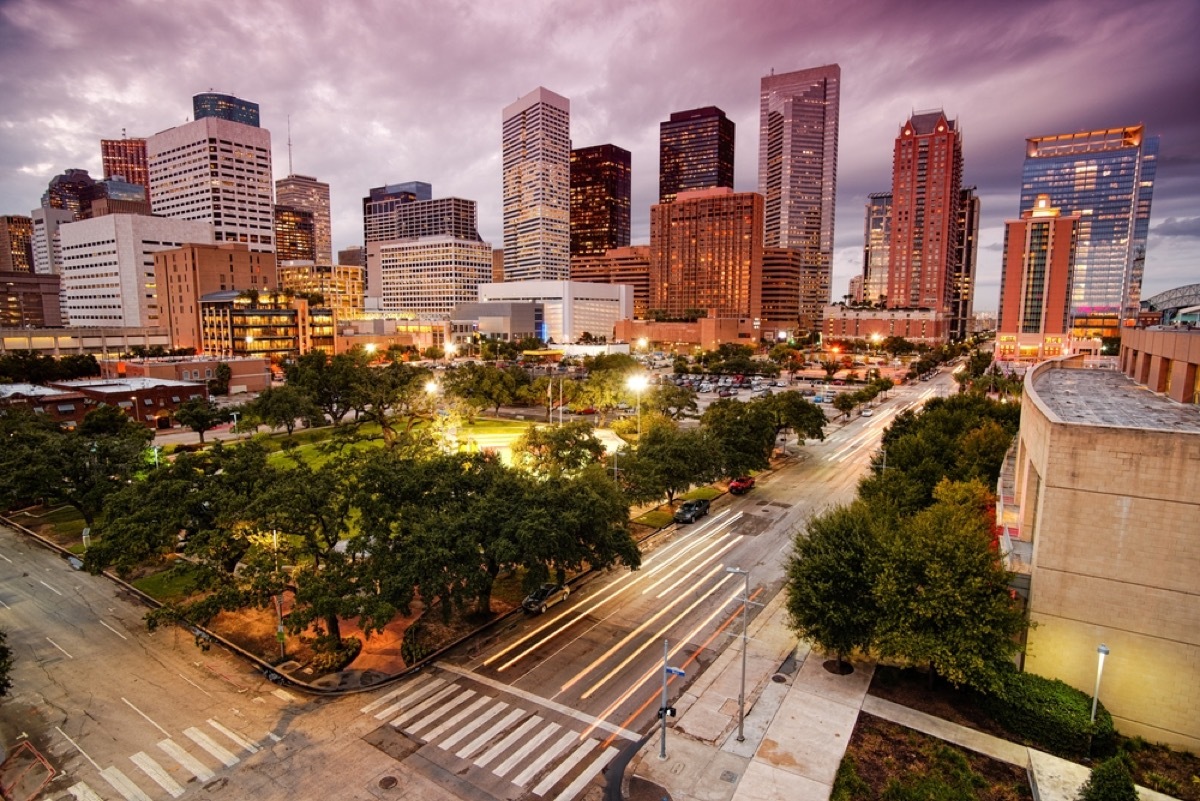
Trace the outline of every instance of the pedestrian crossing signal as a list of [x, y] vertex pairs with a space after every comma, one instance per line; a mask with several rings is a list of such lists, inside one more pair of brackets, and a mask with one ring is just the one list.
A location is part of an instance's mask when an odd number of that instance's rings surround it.
[[673, 707], [666, 707], [664, 708], [660, 708], [657, 712], [657, 717], [661, 720], [664, 716], [668, 717], [673, 718], [676, 716], [676, 709]]

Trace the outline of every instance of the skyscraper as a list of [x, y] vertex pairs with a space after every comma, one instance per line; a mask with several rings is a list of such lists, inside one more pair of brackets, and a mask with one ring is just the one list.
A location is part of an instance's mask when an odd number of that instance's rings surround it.
[[866, 209], [863, 268], [863, 303], [876, 304], [887, 300], [888, 284], [888, 263], [891, 240], [892, 210], [892, 196], [890, 192], [869, 194]]
[[52, 208], [70, 211], [74, 220], [81, 220], [90, 216], [91, 203], [96, 194], [96, 182], [85, 169], [70, 169], [52, 178], [45, 193], [43, 194], [41, 204], [45, 208]]
[[[315, 243], [315, 261], [321, 264], [332, 264], [332, 246], [330, 200], [329, 184], [318, 180], [311, 176], [292, 174], [275, 182], [276, 204], [306, 210], [312, 213]], [[277, 258], [282, 260], [286, 257], [277, 254]]]
[[1050, 204], [1066, 215], [1080, 215], [1070, 305], [1072, 325], [1076, 337], [1117, 336], [1122, 325], [1133, 325], [1138, 312], [1159, 141], [1157, 136], [1147, 136], [1142, 125], [1028, 138], [1019, 209], [1023, 213], [1034, 208], [1038, 195], [1048, 195]]
[[892, 198], [892, 232], [889, 256], [887, 301], [889, 308], [924, 308], [945, 314], [950, 312], [953, 268], [958, 246], [963, 161], [961, 135], [957, 124], [940, 110], [914, 114], [901, 128], [894, 147]]
[[32, 242], [33, 238], [33, 222], [31, 217], [20, 215], [0, 215], [0, 272], [34, 273], [34, 268]]
[[209, 92], [193, 95], [193, 120], [199, 120], [205, 118], [216, 118], [256, 127], [260, 125], [258, 104], [226, 94]]
[[149, 203], [149, 180], [148, 163], [145, 138], [123, 138], [121, 139], [101, 139], [101, 150], [104, 179], [110, 179], [119, 176], [129, 183], [144, 187], [145, 201]]
[[572, 149], [570, 156], [570, 212], [571, 256], [601, 255], [611, 249], [628, 246], [630, 241], [631, 154], [627, 151], [610, 143], [586, 148]]
[[277, 261], [298, 260], [316, 263], [315, 226], [313, 212], [307, 209], [277, 204], [274, 209], [275, 241], [275, 250]]
[[735, 125], [720, 108], [710, 106], [670, 114], [669, 120], [660, 123], [660, 159], [659, 166], [660, 204], [672, 202], [677, 194], [685, 190], [718, 187], [733, 187], [734, 177]]
[[569, 277], [570, 232], [570, 101], [541, 86], [504, 108], [502, 115], [503, 207], [506, 281], [542, 279], [565, 280]]
[[764, 77], [761, 81], [759, 173], [758, 190], [765, 198], [765, 247], [799, 250], [806, 265], [832, 271], [840, 88], [840, 67], [835, 64]]
[[962, 341], [969, 335], [973, 313], [974, 290], [981, 202], [975, 186], [961, 189], [958, 216], [958, 237], [956, 251], [951, 263], [950, 279], [951, 301], [949, 320], [950, 335], [951, 341]]
[[207, 117], [155, 134], [146, 140], [151, 186], [152, 211], [157, 215], [210, 222], [214, 227], [216, 244], [233, 242], [246, 244], [252, 252], [274, 252], [273, 195], [270, 131], [262, 128], [214, 117]]

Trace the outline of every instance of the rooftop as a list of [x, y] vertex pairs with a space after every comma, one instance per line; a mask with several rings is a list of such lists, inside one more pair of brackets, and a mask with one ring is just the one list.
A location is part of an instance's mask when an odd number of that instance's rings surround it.
[[14, 383], [12, 384], [0, 384], [0, 398], [7, 398], [19, 395], [30, 398], [56, 396], [71, 394], [70, 390], [62, 389], [27, 383]]
[[1200, 434], [1200, 405], [1177, 403], [1152, 392], [1117, 371], [1093, 369], [1050, 369], [1037, 371], [1033, 376], [1032, 389], [1047, 408], [1063, 422], [1081, 424]]
[[192, 389], [205, 386], [203, 382], [149, 377], [127, 377], [118, 379], [108, 379], [100, 378], [69, 381], [55, 382], [55, 386], [65, 389], [86, 389], [94, 392], [113, 393], [125, 393], [151, 389], [158, 387], [179, 387]]

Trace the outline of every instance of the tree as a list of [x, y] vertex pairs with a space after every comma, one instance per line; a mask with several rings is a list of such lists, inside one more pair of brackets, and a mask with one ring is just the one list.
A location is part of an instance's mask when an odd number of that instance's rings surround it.
[[12, 686], [10, 677], [13, 663], [12, 652], [7, 643], [7, 635], [5, 631], [0, 628], [0, 697], [6, 696], [9, 692]]
[[672, 420], [678, 420], [684, 417], [695, 413], [698, 409], [695, 390], [665, 382], [652, 386], [644, 392], [641, 400], [642, 410], [652, 410], [659, 413]]
[[789, 428], [802, 438], [824, 440], [824, 429], [827, 419], [821, 408], [807, 400], [798, 391], [790, 390], [750, 401], [754, 404], [760, 404], [769, 410], [772, 416], [776, 435]]
[[670, 425], [649, 426], [639, 441], [637, 449], [624, 459], [623, 484], [632, 499], [639, 502], [656, 501], [665, 496], [669, 504], [673, 503], [676, 494], [687, 491], [694, 484], [714, 479], [719, 474], [713, 454], [714, 448], [705, 431], [698, 429], [682, 430]]
[[205, 433], [228, 419], [228, 413], [215, 405], [207, 398], [192, 398], [183, 402], [175, 412], [175, 417], [178, 422], [198, 433], [202, 445]]
[[414, 429], [418, 422], [433, 420], [437, 407], [436, 386], [430, 386], [432, 372], [426, 369], [399, 362], [393, 362], [382, 368], [365, 368], [352, 388], [352, 394], [355, 399], [358, 427], [370, 422], [379, 425], [385, 446], [390, 449], [412, 442]]
[[1139, 794], [1124, 757], [1119, 755], [1098, 763], [1091, 771], [1088, 779], [1081, 788], [1077, 796], [1078, 801], [1137, 801]]
[[701, 424], [708, 436], [717, 459], [719, 475], [738, 476], [768, 468], [776, 434], [774, 417], [769, 407], [762, 404], [750, 404], [731, 399], [723, 399], [712, 403], [701, 417]]
[[532, 426], [515, 441], [512, 447], [514, 465], [525, 470], [536, 477], [542, 478], [576, 474], [589, 464], [601, 462], [605, 447], [596, 437], [591, 422], [579, 420], [556, 426]]
[[491, 407], [497, 415], [501, 406], [511, 404], [516, 400], [519, 383], [515, 374], [490, 364], [469, 364], [448, 372], [446, 379], [446, 388], [448, 392], [459, 398], [469, 406], [480, 411]]
[[840, 362], [833, 360], [820, 361], [820, 368], [825, 372], [827, 380], [832, 379], [837, 372], [842, 369], [842, 365]]
[[322, 412], [302, 390], [290, 384], [286, 384], [278, 387], [269, 387], [253, 400], [246, 404], [245, 413], [253, 422], [264, 424], [273, 429], [283, 427], [289, 437], [293, 434], [298, 419], [309, 421], [323, 421]]
[[858, 401], [855, 397], [855, 393], [848, 393], [844, 392], [839, 394], [834, 398], [833, 403], [834, 408], [844, 416], [849, 417], [852, 410], [858, 405]]
[[313, 350], [288, 365], [285, 371], [288, 383], [296, 386], [310, 398], [335, 425], [339, 424], [344, 416], [355, 407], [355, 392], [370, 381], [371, 369], [368, 365], [369, 356], [362, 349], [355, 350], [330, 357], [322, 350]]
[[229, 365], [224, 362], [220, 362], [216, 365], [214, 378], [208, 382], [208, 390], [210, 394], [217, 395], [226, 395], [229, 393], [230, 383], [232, 376], [232, 371]]
[[530, 383], [517, 388], [517, 400], [524, 403], [545, 407], [547, 422], [552, 422], [554, 410], [569, 406], [579, 400], [582, 394], [582, 388], [579, 382], [562, 377], [542, 376]]
[[874, 644], [876, 624], [879, 613], [874, 593], [879, 559], [880, 531], [895, 522], [888, 511], [859, 500], [848, 506], [838, 507], [810, 520], [807, 530], [795, 533], [787, 575], [787, 604], [792, 626], [801, 637], [809, 639], [821, 650], [834, 654], [840, 665], [854, 650], [869, 651]]

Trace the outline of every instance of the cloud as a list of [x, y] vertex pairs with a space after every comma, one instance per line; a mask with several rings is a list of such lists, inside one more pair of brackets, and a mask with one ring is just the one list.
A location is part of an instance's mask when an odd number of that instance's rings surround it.
[[1152, 228], [1152, 233], [1157, 236], [1168, 237], [1200, 237], [1200, 217], [1180, 218], [1170, 217]]

